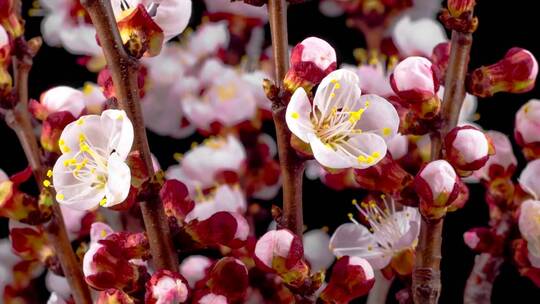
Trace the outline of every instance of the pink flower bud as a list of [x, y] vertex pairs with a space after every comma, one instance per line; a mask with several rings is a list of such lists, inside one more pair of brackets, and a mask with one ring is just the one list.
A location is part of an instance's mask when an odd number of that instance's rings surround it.
[[519, 178], [519, 184], [524, 191], [531, 196], [536, 200], [540, 200], [540, 179], [538, 178], [540, 175], [540, 159], [538, 159], [528, 163], [526, 167], [523, 170]]
[[495, 154], [491, 155], [486, 163], [482, 168], [475, 172], [475, 176], [476, 176], [487, 181], [497, 178], [510, 178], [515, 171], [517, 164], [517, 160], [513, 152], [511, 142], [505, 134], [495, 131], [487, 131], [486, 134], [491, 139]]
[[297, 88], [302, 87], [308, 92], [314, 86], [321, 82], [323, 78], [336, 69], [337, 63], [335, 50], [324, 40], [314, 37], [308, 37], [292, 49], [290, 61], [290, 68], [284, 79], [284, 84], [289, 91], [294, 92]]
[[471, 12], [476, 4], [476, 0], [449, 0], [448, 3], [448, 9], [451, 15], [452, 16], [457, 18], [461, 16], [463, 13], [467, 13]]
[[183, 303], [187, 301], [189, 293], [187, 282], [180, 274], [168, 270], [162, 269], [152, 275], [152, 277], [146, 283], [145, 303], [150, 304]]
[[401, 100], [402, 103], [409, 105], [419, 114], [420, 118], [431, 118], [440, 112], [440, 101], [436, 93], [439, 88], [439, 84], [431, 62], [427, 58], [413, 56], [407, 58], [399, 63], [396, 67], [390, 79], [392, 88], [396, 94]]
[[413, 176], [403, 169], [397, 162], [393, 160], [391, 156], [387, 155], [378, 163], [374, 166], [364, 169], [355, 169], [354, 172], [355, 180], [361, 188], [374, 191], [380, 191], [386, 193], [396, 193], [400, 191], [413, 181]]
[[248, 275], [248, 270], [245, 264], [239, 260], [231, 257], [226, 257], [218, 261], [214, 266], [210, 273], [210, 278], [207, 283], [207, 285], [213, 293], [223, 295], [231, 302], [241, 301], [245, 298], [247, 290], [249, 286]]
[[[80, 116], [85, 108], [84, 97], [83, 93], [81, 91], [65, 86], [58, 86], [45, 91], [40, 97], [40, 104], [35, 106], [41, 106], [45, 111], [47, 115], [58, 112], [66, 111], [72, 114], [76, 118]], [[41, 117], [37, 117], [38, 119], [42, 119]]]
[[459, 179], [453, 167], [446, 160], [437, 160], [429, 163], [422, 168], [416, 176], [415, 181], [415, 187], [420, 199], [429, 206], [436, 207], [445, 207], [449, 205], [458, 197], [459, 191]]
[[484, 133], [472, 126], [465, 126], [452, 129], [446, 136], [444, 140], [444, 146], [446, 153], [446, 159], [457, 169], [464, 171], [473, 171], [483, 167], [493, 152], [493, 147]]
[[212, 265], [212, 261], [208, 257], [200, 255], [193, 255], [188, 257], [183, 260], [180, 266], [180, 273], [188, 282], [190, 287], [194, 287], [196, 283], [204, 278], [208, 269]]
[[374, 272], [372, 267], [365, 259], [354, 256], [344, 256], [337, 261], [333, 268], [329, 283], [322, 292], [320, 296], [321, 299], [330, 303], [348, 303], [356, 298], [366, 295], [373, 286], [375, 281]]
[[234, 248], [238, 248], [243, 246], [247, 240], [249, 233], [249, 225], [244, 217], [238, 213], [221, 211], [216, 213], [209, 218], [203, 221], [194, 220], [190, 222], [184, 227], [188, 233], [197, 241], [206, 246], [213, 246], [222, 245]]
[[472, 72], [468, 84], [468, 91], [474, 95], [481, 97], [489, 97], [499, 92], [522, 93], [532, 90], [534, 86], [538, 72], [538, 64], [534, 56], [527, 50], [515, 47], [508, 51], [503, 59], [493, 65], [480, 67]]
[[303, 259], [303, 248], [301, 239], [290, 231], [286, 229], [268, 231], [257, 241], [254, 252], [254, 259], [256, 263], [260, 268], [269, 272], [277, 273], [286, 283], [295, 286], [300, 286], [307, 277], [309, 273], [309, 269]]
[[540, 157], [540, 100], [532, 99], [520, 108], [516, 114], [514, 134], [515, 139], [518, 145], [522, 146], [523, 152], [527, 159], [534, 159]]
[[433, 64], [433, 69], [438, 79], [439, 83], [444, 83], [447, 68], [450, 56], [450, 49], [451, 45], [450, 42], [443, 42], [436, 45], [431, 56], [431, 61]]
[[189, 198], [188, 194], [188, 190], [185, 184], [176, 179], [172, 179], [166, 181], [163, 185], [160, 191], [161, 200], [162, 200], [166, 214], [170, 219], [170, 221], [174, 221], [176, 224], [181, 225], [185, 218], [193, 209], [195, 205], [194, 201]]
[[503, 249], [504, 242], [502, 238], [496, 234], [496, 232], [489, 228], [485, 227], [480, 227], [476, 228], [473, 228], [464, 233], [464, 236], [463, 236], [465, 244], [474, 251], [480, 253], [489, 253], [497, 255], [501, 254]]

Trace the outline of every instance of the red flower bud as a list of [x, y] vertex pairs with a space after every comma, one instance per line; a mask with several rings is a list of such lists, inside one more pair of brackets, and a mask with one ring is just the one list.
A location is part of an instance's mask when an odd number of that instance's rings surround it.
[[268, 272], [272, 272], [278, 274], [283, 280], [287, 284], [297, 287], [301, 286], [308, 277], [309, 273], [309, 268], [303, 258], [303, 248], [301, 239], [290, 231], [286, 229], [268, 231], [257, 241], [254, 252], [254, 259], [258, 267]]
[[248, 275], [248, 270], [244, 263], [237, 259], [230, 257], [226, 257], [218, 261], [214, 266], [210, 273], [210, 278], [207, 283], [207, 285], [210, 289], [212, 293], [222, 295], [226, 297], [231, 302], [243, 301], [246, 295], [247, 290], [249, 286]]
[[476, 0], [448, 0], [448, 11], [450, 12], [451, 16], [456, 18], [460, 17], [463, 13], [468, 13], [472, 12], [473, 9], [476, 4]]
[[51, 245], [42, 227], [40, 226], [32, 226], [14, 221], [10, 221], [9, 224], [10, 237], [12, 244], [13, 251], [23, 259], [26, 260], [38, 260], [47, 265], [55, 255], [54, 249]]
[[381, 161], [374, 166], [364, 169], [355, 169], [354, 172], [356, 181], [361, 188], [373, 191], [380, 191], [386, 193], [396, 193], [401, 191], [405, 187], [413, 181], [413, 176], [403, 169], [397, 162], [393, 160], [391, 156], [387, 154]]
[[413, 56], [407, 58], [399, 63], [395, 68], [393, 73], [390, 78], [390, 82], [393, 90], [400, 99], [400, 102], [406, 105], [410, 105], [418, 114], [421, 119], [429, 119], [437, 115], [440, 109], [440, 101], [437, 95], [439, 84], [431, 62], [425, 58]]
[[538, 72], [538, 64], [534, 56], [527, 50], [515, 47], [508, 51], [503, 59], [493, 65], [480, 67], [472, 72], [468, 81], [468, 89], [470, 93], [480, 97], [489, 97], [499, 92], [522, 93], [532, 90], [534, 86]]
[[179, 225], [182, 224], [187, 214], [192, 211], [195, 205], [194, 201], [189, 198], [188, 194], [188, 190], [186, 186], [181, 182], [177, 180], [173, 179], [174, 180], [167, 180], [162, 187], [160, 191], [161, 200], [162, 200], [166, 214], [170, 218], [174, 218]]
[[187, 281], [179, 274], [168, 270], [162, 269], [153, 274], [151, 278], [146, 283], [145, 303], [148, 304], [173, 303], [183, 303], [187, 301], [189, 294], [189, 289]]
[[241, 248], [245, 243], [249, 234], [249, 226], [246, 219], [238, 213], [228, 212], [221, 211], [216, 213], [209, 218], [203, 221], [194, 220], [188, 223], [185, 228], [187, 233], [196, 241], [205, 246], [213, 246], [222, 245], [234, 248]]
[[471, 126], [465, 126], [452, 129], [446, 136], [444, 140], [445, 155], [447, 160], [457, 169], [463, 171], [469, 171], [469, 174], [473, 171], [482, 168], [488, 160], [490, 155], [495, 153], [494, 148], [485, 134], [481, 131]]
[[366, 295], [373, 286], [375, 281], [374, 272], [371, 266], [366, 260], [359, 257], [354, 257], [344, 256], [337, 261], [333, 268], [329, 283], [321, 293], [320, 298], [326, 303], [348, 303], [356, 298]]
[[444, 83], [449, 60], [450, 56], [450, 49], [451, 45], [450, 42], [443, 42], [434, 47], [433, 52], [431, 57], [431, 61], [433, 64], [433, 69], [439, 83]]
[[66, 111], [62, 111], [49, 114], [43, 123], [41, 133], [40, 141], [43, 148], [47, 151], [52, 152], [61, 153], [58, 143], [63, 130], [68, 124], [72, 122], [76, 119], [70, 112]]
[[160, 53], [164, 40], [163, 30], [157, 25], [143, 5], [139, 4], [136, 8], [132, 10], [124, 17], [117, 22], [119, 31], [123, 42], [126, 48], [132, 56], [139, 58], [144, 55], [149, 56], [155, 56]]
[[337, 66], [335, 50], [324, 40], [314, 37], [309, 37], [304, 40], [293, 48], [291, 52], [290, 67], [288, 72], [285, 77], [284, 82], [285, 86], [290, 92], [294, 92], [297, 88], [302, 87], [309, 92], [311, 88], [321, 82], [323, 78], [336, 69]]

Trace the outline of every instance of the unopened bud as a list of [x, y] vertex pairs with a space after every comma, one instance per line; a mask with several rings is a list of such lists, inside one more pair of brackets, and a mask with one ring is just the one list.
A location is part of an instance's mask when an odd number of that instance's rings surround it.
[[445, 213], [447, 209], [441, 209], [448, 207], [457, 198], [460, 191], [459, 182], [459, 178], [453, 167], [446, 160], [436, 160], [425, 165], [416, 176], [415, 181], [415, 188], [421, 200], [421, 209], [423, 216], [427, 215], [426, 211], [432, 208], [442, 210], [437, 210], [436, 214], [430, 214], [433, 212], [427, 212], [431, 215], [437, 218]]
[[354, 256], [344, 256], [337, 261], [333, 268], [329, 283], [321, 293], [320, 298], [327, 303], [348, 303], [356, 298], [366, 295], [373, 286], [375, 281], [374, 272], [372, 267], [366, 259]]
[[149, 304], [172, 303], [183, 303], [187, 301], [189, 292], [187, 281], [179, 274], [168, 270], [162, 269], [153, 274], [151, 278], [146, 283], [145, 303]]
[[517, 144], [521, 146], [524, 154], [527, 159], [535, 159], [540, 157], [540, 100], [532, 99], [520, 108], [516, 114], [514, 136]]
[[337, 62], [335, 50], [324, 40], [314, 37], [309, 37], [304, 40], [293, 48], [291, 52], [290, 67], [285, 77], [284, 82], [285, 87], [292, 93], [298, 88], [302, 87], [309, 92], [312, 87], [320, 83], [324, 77], [336, 69]]
[[470, 172], [479, 169], [485, 165], [490, 155], [494, 154], [493, 148], [489, 140], [483, 132], [471, 126], [465, 126], [452, 129], [446, 136], [444, 140], [444, 146], [446, 153], [446, 159], [457, 169]]
[[499, 92], [518, 93], [523, 93], [532, 90], [534, 86], [538, 72], [538, 63], [534, 56], [527, 50], [515, 47], [508, 51], [503, 59], [492, 65], [480, 67], [472, 72], [468, 81], [468, 89], [471, 94], [481, 97], [489, 97]]
[[450, 12], [451, 16], [457, 18], [461, 16], [463, 14], [472, 12], [473, 9], [476, 4], [476, 0], [448, 0], [448, 11]]
[[439, 88], [439, 83], [433, 69], [432, 63], [425, 58], [413, 56], [405, 59], [397, 65], [390, 79], [392, 88], [403, 104], [409, 105], [417, 112], [419, 117], [425, 119], [431, 118], [438, 114], [440, 109], [440, 101], [436, 93]]

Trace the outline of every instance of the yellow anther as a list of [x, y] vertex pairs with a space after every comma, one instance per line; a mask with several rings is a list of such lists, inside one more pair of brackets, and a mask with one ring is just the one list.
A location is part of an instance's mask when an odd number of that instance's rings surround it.
[[196, 148], [198, 145], [198, 143], [196, 142], [192, 142], [191, 145], [191, 149]]
[[365, 209], [368, 207], [368, 204], [364, 202], [361, 202], [361, 207]]
[[357, 200], [355, 199], [353, 199], [352, 202], [353, 205], [357, 205]]
[[82, 133], [80, 134], [79, 135], [79, 142], [81, 143], [85, 141], [86, 139], [85, 135]]
[[179, 162], [180, 161], [183, 159], [183, 154], [178, 152], [177, 152], [173, 154], [173, 158], [177, 161]]
[[91, 84], [87, 82], [88, 83], [85, 83], [82, 89], [83, 94], [88, 95], [90, 95], [93, 91], [94, 88], [93, 88]]
[[348, 218], [352, 220], [354, 217], [352, 213], [348, 213], [347, 216], [350, 217]]
[[382, 195], [381, 193], [380, 198], [384, 200], [386, 196], [383, 194]]
[[43, 182], [43, 186], [48, 187], [52, 186], [51, 185], [51, 182], [48, 180], [44, 180]]
[[83, 125], [84, 123], [84, 119], [82, 118], [80, 118], [76, 121], [77, 125]]
[[118, 120], [122, 121], [124, 118], [125, 117], [121, 114], [120, 114], [115, 118]]
[[99, 202], [100, 206], [105, 206], [105, 205], [107, 202], [107, 198], [105, 197]]
[[334, 86], [334, 89], [340, 89], [341, 87], [340, 83], [338, 82], [336, 82]]
[[370, 155], [374, 158], [379, 158], [380, 156], [380, 152], [376, 151], [375, 151]]
[[47, 177], [51, 178], [53, 174], [52, 170], [48, 170], [46, 174], [47, 176]]
[[80, 146], [81, 151], [85, 152], [89, 152], [90, 151], [90, 147], [85, 143], [82, 143]]
[[332, 79], [330, 82], [335, 84], [336, 82], [337, 84], [337, 80], [336, 79]]
[[357, 161], [360, 163], [365, 163], [367, 162], [367, 158], [365, 156], [361, 155], [360, 154], [357, 158]]
[[57, 201], [61, 201], [64, 200], [65, 196], [63, 194], [59, 193], [56, 194], [56, 199]]
[[368, 245], [367, 249], [368, 251], [372, 251], [373, 249], [374, 248], [370, 245]]
[[107, 235], [106, 229], [105, 231], [104, 228], [101, 232], [101, 236], [104, 237]]
[[299, 113], [297, 112], [293, 112], [292, 111], [291, 116], [293, 119], [298, 119], [299, 117]]
[[333, 98], [337, 95], [335, 93], [331, 93], [330, 96], [330, 98]]
[[355, 123], [361, 119], [363, 112], [364, 114], [365, 109], [360, 109], [357, 111], [351, 112], [349, 115], [349, 120], [351, 123]]
[[390, 135], [392, 130], [390, 128], [386, 127], [381, 131], [383, 131], [383, 135], [385, 136], [389, 136]]

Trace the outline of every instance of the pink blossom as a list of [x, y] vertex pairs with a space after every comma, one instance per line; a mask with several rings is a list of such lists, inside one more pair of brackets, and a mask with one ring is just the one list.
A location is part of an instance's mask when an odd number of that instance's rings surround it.
[[191, 212], [187, 214], [186, 219], [188, 222], [196, 219], [200, 221], [206, 220], [216, 213], [222, 211], [243, 213], [246, 211], [247, 205], [244, 194], [239, 187], [231, 187], [228, 185], [220, 185], [212, 193], [205, 195], [200, 194], [194, 198], [196, 203], [194, 208]]
[[540, 142], [540, 100], [533, 99], [530, 100], [520, 108], [516, 114], [515, 123], [515, 135], [518, 142], [522, 145], [526, 145], [532, 143]]
[[396, 66], [391, 77], [391, 84], [394, 91], [399, 97], [413, 103], [417, 103], [432, 98], [437, 98], [436, 93], [439, 89], [439, 85], [432, 68], [432, 63], [424, 57], [408, 57]]
[[463, 127], [457, 127], [451, 130], [444, 139], [444, 145], [446, 153], [446, 157], [452, 165], [458, 169], [466, 171], [471, 171], [479, 169], [486, 163], [493, 149], [486, 136], [483, 132], [471, 126], [465, 126]]
[[71, 113], [75, 117], [79, 117], [84, 109], [85, 108], [84, 97], [83, 93], [81, 91], [65, 86], [59, 86], [48, 90], [41, 95], [40, 100], [41, 104], [46, 110], [49, 114], [62, 111], [66, 111]]
[[221, 48], [226, 48], [229, 43], [229, 35], [228, 26], [226, 21], [219, 22], [208, 22], [201, 24], [193, 34], [189, 37], [188, 46], [188, 50], [193, 54], [201, 58], [214, 54]]
[[401, 55], [404, 57], [413, 56], [420, 56], [429, 57], [432, 53], [433, 48], [438, 44], [448, 40], [444, 29], [440, 23], [430, 18], [414, 18], [408, 14], [404, 14], [394, 25], [392, 32], [392, 38]]
[[540, 200], [540, 179], [538, 178], [540, 175], [540, 159], [529, 162], [522, 172], [519, 178], [519, 183], [522, 188], [530, 195], [536, 200]]
[[438, 160], [428, 163], [417, 175], [415, 181], [415, 186], [418, 194], [427, 204], [435, 206], [446, 206], [452, 202], [456, 198], [459, 191], [457, 174], [452, 166], [446, 160]]
[[194, 287], [196, 283], [205, 277], [207, 271], [212, 264], [212, 261], [208, 257], [200, 255], [193, 255], [188, 257], [183, 260], [180, 266], [180, 273], [188, 282], [190, 287]]
[[518, 223], [520, 232], [527, 242], [528, 254], [529, 260], [534, 267], [540, 268], [540, 224], [538, 220], [540, 216], [540, 201], [534, 200], [528, 200], [523, 202], [520, 208], [520, 214]]

